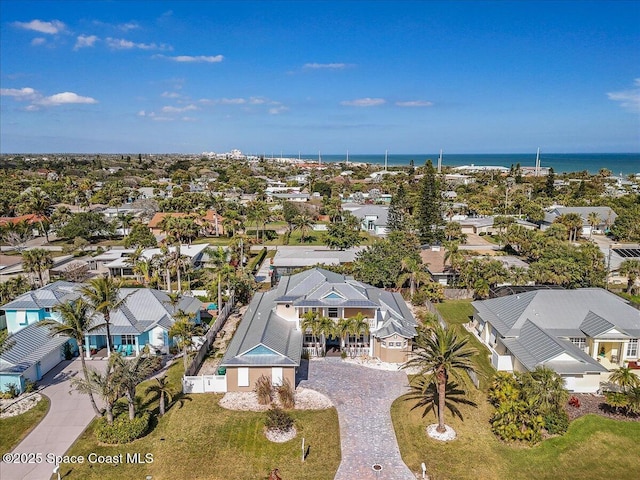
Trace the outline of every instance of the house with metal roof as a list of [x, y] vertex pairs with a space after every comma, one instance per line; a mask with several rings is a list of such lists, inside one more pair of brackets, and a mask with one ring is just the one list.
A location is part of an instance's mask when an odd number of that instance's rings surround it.
[[[582, 226], [581, 235], [587, 237], [594, 233], [606, 233], [616, 220], [617, 214], [610, 207], [602, 206], [574, 207], [568, 207], [556, 206], [545, 214], [540, 226], [541, 230], [546, 230], [559, 216], [567, 214], [578, 214], [582, 219]], [[598, 223], [592, 226], [589, 222], [589, 214], [596, 213], [598, 218]]]
[[[62, 347], [69, 340], [65, 337], [49, 338], [47, 329], [38, 327], [39, 322], [46, 319], [60, 321], [59, 314], [53, 309], [56, 305], [80, 299], [81, 284], [59, 281], [37, 290], [25, 293], [0, 308], [5, 311], [11, 348], [0, 356], [0, 389], [6, 389], [8, 384], [14, 383], [23, 389], [25, 380], [37, 381], [63, 359]], [[164, 292], [146, 288], [122, 288], [119, 297], [127, 299], [119, 308], [111, 313], [110, 330], [113, 346], [118, 352], [128, 356], [139, 355], [146, 345], [153, 351], [167, 352], [173, 343], [167, 333], [174, 322], [175, 313], [181, 310], [194, 316], [194, 321], [199, 323], [201, 302], [193, 297], [182, 296], [175, 307], [171, 305], [169, 296]], [[93, 325], [100, 326], [85, 337], [85, 350], [88, 359], [108, 356], [107, 337], [102, 315], [95, 313]], [[71, 342], [72, 350], [77, 350], [77, 346]]]
[[[252, 391], [255, 381], [262, 375], [269, 377], [274, 385], [279, 384], [286, 379], [294, 386], [295, 373], [303, 353], [310, 356], [345, 352], [352, 355], [364, 355], [378, 358], [382, 361], [400, 363], [405, 362], [412, 347], [412, 341], [416, 333], [416, 321], [400, 294], [379, 289], [345, 276], [316, 267], [297, 274], [282, 277], [277, 286], [268, 292], [255, 294], [221, 362], [221, 366], [226, 368], [227, 391]], [[309, 329], [303, 329], [303, 318], [309, 311], [338, 323], [340, 319], [359, 317], [366, 326], [344, 338], [337, 338], [323, 332], [315, 338]]]
[[537, 366], [547, 366], [561, 375], [565, 381], [566, 388], [575, 392], [597, 392], [601, 382], [607, 382], [611, 370], [624, 366], [626, 362], [637, 362], [639, 357], [640, 321], [640, 311], [630, 306], [625, 300], [601, 288], [584, 288], [573, 290], [536, 290], [472, 303], [474, 310], [472, 325], [479, 338], [490, 350], [492, 364], [498, 371], [533, 371]]

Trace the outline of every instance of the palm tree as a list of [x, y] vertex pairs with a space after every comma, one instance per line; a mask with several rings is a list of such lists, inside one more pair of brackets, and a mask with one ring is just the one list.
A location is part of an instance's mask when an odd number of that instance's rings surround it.
[[118, 386], [119, 390], [124, 393], [128, 403], [129, 419], [134, 421], [135, 415], [136, 386], [142, 381], [153, 371], [153, 367], [152, 358], [145, 356], [139, 356], [129, 360], [125, 359], [122, 355], [117, 354], [113, 356], [114, 374], [114, 380]]
[[293, 222], [295, 226], [295, 229], [300, 230], [301, 234], [300, 243], [304, 243], [307, 238], [307, 234], [312, 230], [313, 226], [313, 219], [308, 213], [302, 212], [294, 218]]
[[[440, 398], [437, 383], [428, 381], [424, 376], [418, 376], [410, 385], [411, 391], [402, 398], [406, 401], [417, 400], [416, 404], [410, 410], [424, 407], [422, 415], [423, 419], [430, 411], [440, 414]], [[467, 392], [461, 388], [454, 382], [448, 382], [445, 387], [445, 396], [444, 407], [448, 409], [453, 415], [463, 420], [463, 415], [455, 404], [464, 404], [476, 407], [476, 403], [466, 398]]]
[[332, 319], [327, 317], [321, 316], [319, 320], [320, 325], [319, 328], [319, 333], [325, 341], [323, 343], [323, 352], [326, 344], [326, 339], [332, 337], [336, 336], [337, 332], [336, 325], [335, 321]]
[[422, 262], [413, 257], [405, 257], [401, 262], [401, 270], [403, 273], [398, 278], [396, 286], [401, 287], [408, 281], [410, 286], [410, 295], [412, 299], [417, 289], [421, 283], [425, 283], [431, 280], [430, 275], [423, 268]]
[[598, 226], [600, 222], [600, 218], [598, 213], [596, 212], [590, 212], [587, 217], [587, 221], [591, 228], [590, 229], [589, 239], [591, 239], [593, 232], [594, 228]]
[[88, 285], [83, 286], [80, 290], [81, 293], [86, 299], [94, 313], [102, 315], [104, 319], [104, 324], [106, 329], [108, 353], [109, 356], [113, 350], [113, 341], [110, 330], [111, 322], [111, 314], [126, 303], [128, 295], [120, 298], [121, 286], [121, 282], [115, 280], [111, 277], [99, 277], [89, 281]]
[[627, 392], [631, 389], [635, 387], [640, 387], [640, 378], [628, 367], [620, 367], [612, 372], [609, 377], [609, 381], [617, 385], [621, 388], [623, 392]]
[[159, 399], [159, 417], [163, 416], [165, 413], [165, 401], [172, 402], [173, 392], [170, 386], [170, 384], [166, 375], [155, 378], [153, 383], [145, 389], [145, 394], [147, 395], [151, 393], [157, 394]]
[[107, 362], [105, 372], [106, 373], [102, 374], [93, 369], [88, 369], [88, 375], [86, 379], [76, 377], [71, 380], [72, 386], [79, 392], [85, 394], [95, 394], [100, 396], [105, 406], [105, 412], [108, 424], [113, 424], [113, 408], [115, 403], [120, 397], [121, 391], [115, 377], [114, 364], [114, 359], [120, 355], [113, 355]]
[[178, 348], [183, 352], [183, 364], [186, 372], [188, 365], [188, 351], [193, 345], [193, 336], [199, 334], [199, 328], [192, 320], [194, 316], [182, 310], [179, 310], [174, 316], [176, 320], [169, 330], [168, 334], [169, 337], [177, 339], [176, 343]]
[[453, 329], [445, 329], [438, 324], [433, 330], [419, 330], [414, 342], [414, 356], [403, 364], [403, 368], [416, 367], [420, 368], [420, 375], [424, 377], [426, 383], [436, 383], [438, 395], [438, 423], [437, 432], [445, 433], [444, 411], [446, 407], [446, 389], [450, 375], [459, 384], [463, 384], [465, 380], [461, 373], [463, 370], [477, 372], [471, 357], [477, 354], [477, 350], [468, 345], [468, 338], [459, 338]]
[[317, 312], [313, 311], [308, 311], [302, 315], [301, 328], [303, 332], [310, 331], [313, 339], [315, 351], [316, 356], [318, 356], [318, 346], [317, 339], [320, 334], [321, 322], [320, 317]]
[[44, 287], [44, 272], [48, 271], [53, 265], [53, 261], [50, 253], [45, 249], [35, 249], [22, 251], [23, 262], [22, 262], [24, 271], [37, 274], [38, 275], [40, 287]]
[[350, 340], [350, 336], [355, 333], [353, 326], [354, 322], [353, 322], [352, 318], [340, 318], [336, 326], [336, 331], [338, 335], [342, 338], [343, 342], [345, 348], [348, 349]]
[[620, 265], [619, 270], [619, 274], [627, 276], [627, 293], [632, 293], [635, 287], [636, 280], [640, 277], [640, 260], [636, 259], [630, 259], [628, 260], [624, 260]]
[[[54, 308], [60, 315], [61, 321], [50, 319], [44, 319], [36, 324], [40, 327], [48, 327], [50, 332], [48, 336], [62, 335], [74, 340], [78, 346], [80, 359], [85, 380], [89, 383], [89, 375], [86, 363], [84, 350], [85, 340], [85, 335], [95, 329], [91, 315], [91, 306], [82, 298], [75, 300], [77, 301], [58, 304]], [[102, 415], [101, 411], [97, 407], [92, 391], [88, 391], [89, 396], [92, 407], [97, 415]]]
[[369, 323], [366, 319], [362, 312], [358, 312], [357, 314], [349, 319], [352, 323], [353, 332], [356, 337], [360, 337], [362, 335], [365, 339], [369, 335], [370, 331]]
[[582, 218], [579, 214], [575, 213], [567, 213], [557, 217], [555, 221], [556, 221], [566, 226], [569, 232], [569, 241], [576, 241], [578, 237], [578, 231], [582, 228], [583, 222]]
[[50, 198], [42, 190], [34, 189], [29, 192], [25, 207], [29, 212], [37, 216], [39, 225], [39, 229], [45, 236], [47, 244], [49, 241], [48, 233], [49, 227], [49, 216], [52, 204]]
[[454, 274], [454, 286], [457, 282], [457, 276], [460, 270], [460, 266], [461, 266], [464, 260], [464, 254], [459, 249], [459, 243], [454, 241], [445, 243], [446, 251], [443, 260], [443, 267], [446, 266], [447, 261], [449, 261], [451, 270]]
[[536, 409], [539, 413], [544, 414], [562, 409], [568, 398], [568, 392], [564, 385], [564, 379], [557, 373], [549, 368], [538, 366], [531, 374], [517, 375], [521, 385], [522, 396], [535, 402]]

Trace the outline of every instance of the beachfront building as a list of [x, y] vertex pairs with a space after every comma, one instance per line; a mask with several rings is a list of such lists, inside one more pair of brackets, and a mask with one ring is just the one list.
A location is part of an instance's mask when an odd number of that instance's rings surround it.
[[480, 301], [473, 302], [474, 314], [471, 326], [480, 340], [490, 350], [492, 365], [499, 371], [517, 372], [532, 371], [539, 366], [551, 368], [563, 377], [567, 389], [571, 391], [594, 393], [600, 389], [601, 383], [606, 382], [611, 371], [625, 365], [636, 366], [639, 358], [640, 312], [616, 295], [601, 288], [584, 288], [573, 290], [537, 290]]
[[[379, 289], [357, 281], [352, 278], [319, 268], [314, 268], [294, 275], [282, 277], [277, 287], [267, 292], [256, 292], [222, 360], [221, 366], [226, 370], [226, 391], [250, 391], [259, 377], [266, 374], [275, 386], [286, 379], [294, 386], [295, 375], [303, 353], [310, 356], [339, 355], [343, 352], [351, 356], [375, 357], [384, 362], [403, 363], [411, 351], [417, 323], [400, 294]], [[328, 331], [327, 324], [339, 325], [341, 319], [357, 318], [359, 326], [352, 331], [340, 333]], [[329, 320], [320, 332], [308, 327], [305, 317], [315, 317]]]

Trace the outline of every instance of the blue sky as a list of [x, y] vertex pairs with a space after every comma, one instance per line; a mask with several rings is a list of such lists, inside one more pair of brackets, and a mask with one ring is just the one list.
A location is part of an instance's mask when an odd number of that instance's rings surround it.
[[374, 153], [386, 150], [395, 153], [434, 152], [441, 148], [450, 153], [525, 153], [541, 147], [548, 152], [640, 152], [640, 1], [589, 2], [425, 2], [292, 2], [199, 2], [123, 1], [95, 2], [2, 0], [0, 34], [0, 152], [222, 152], [237, 148], [248, 153]]

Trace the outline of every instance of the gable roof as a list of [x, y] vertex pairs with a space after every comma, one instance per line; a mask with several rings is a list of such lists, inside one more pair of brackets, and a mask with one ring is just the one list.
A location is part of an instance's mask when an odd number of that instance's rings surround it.
[[4, 310], [39, 310], [45, 308], [51, 308], [60, 303], [76, 299], [80, 296], [77, 292], [78, 284], [64, 281], [57, 281], [38, 289], [25, 293], [0, 308]]
[[515, 338], [504, 338], [502, 341], [509, 350], [529, 371], [535, 370], [536, 366], [545, 365], [552, 366], [557, 373], [564, 374], [580, 374], [590, 372], [606, 372], [607, 369], [568, 341], [559, 339], [547, 333], [528, 319], [524, 324], [519, 337]]
[[[221, 362], [221, 366], [299, 366], [302, 350], [302, 333], [296, 330], [296, 324], [286, 320], [276, 315], [272, 308], [277, 294], [276, 289], [265, 293], [256, 293], [249, 305], [233, 337]], [[264, 353], [254, 354], [249, 353], [262, 346], [274, 353]]]

